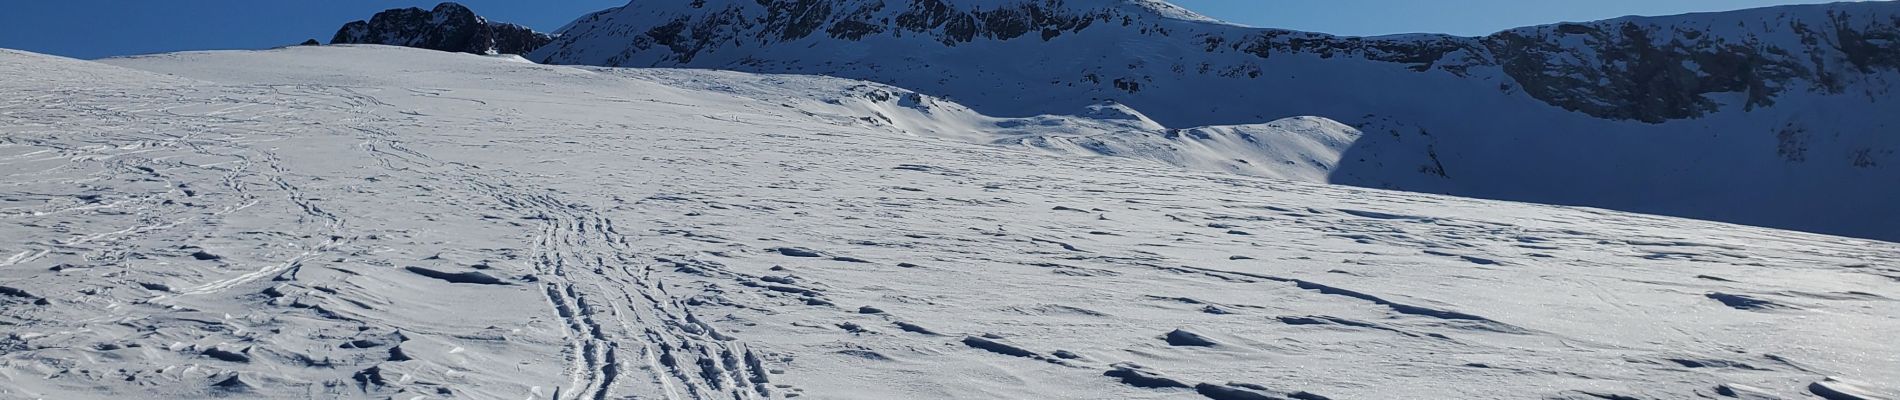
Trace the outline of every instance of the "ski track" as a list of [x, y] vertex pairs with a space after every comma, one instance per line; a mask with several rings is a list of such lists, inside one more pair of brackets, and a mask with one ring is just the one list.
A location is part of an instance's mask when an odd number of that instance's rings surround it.
[[[722, 91], [720, 80], [749, 76], [562, 68], [386, 47], [327, 48], [160, 55], [111, 61], [191, 79], [20, 53], [0, 53], [0, 72], [38, 77], [0, 84], [0, 193], [0, 398], [116, 397], [621, 399], [934, 398], [1354, 398], [1693, 397], [1749, 388], [1788, 396], [1821, 391], [1886, 390], [1900, 375], [1884, 333], [1900, 328], [1900, 246], [1879, 242], [1588, 209], [1463, 199], [1202, 173], [1125, 160], [1050, 156], [918, 137], [826, 105], [832, 94]], [[85, 86], [64, 71], [87, 71]]]

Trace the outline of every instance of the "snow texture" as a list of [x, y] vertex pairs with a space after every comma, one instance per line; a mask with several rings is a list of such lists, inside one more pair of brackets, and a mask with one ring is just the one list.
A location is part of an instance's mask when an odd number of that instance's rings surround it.
[[[1151, 121], [1113, 104], [1088, 110], [1095, 118], [990, 117], [939, 99], [864, 100], [878, 85], [839, 79], [678, 70], [626, 70], [545, 66], [512, 59], [381, 46], [321, 46], [259, 51], [175, 53], [90, 62], [0, 50], [0, 55], [0, 237], [0, 398], [403, 398], [554, 399], [671, 398], [1684, 398], [1707, 396], [1870, 398], [1892, 395], [1900, 370], [1892, 334], [1900, 329], [1900, 244], [1584, 208], [1479, 200], [1193, 171], [1124, 157], [1077, 157], [1061, 145], [995, 146], [997, 138], [1081, 141], [1065, 123], [1151, 131]], [[1324, 119], [1300, 118], [1253, 127], [1208, 128], [1204, 135], [1301, 135], [1286, 154], [1321, 154], [1344, 131]], [[900, 125], [1014, 126], [1032, 133], [942, 133]], [[918, 119], [890, 108], [925, 103], [956, 118]], [[864, 120], [876, 107], [891, 121]]]

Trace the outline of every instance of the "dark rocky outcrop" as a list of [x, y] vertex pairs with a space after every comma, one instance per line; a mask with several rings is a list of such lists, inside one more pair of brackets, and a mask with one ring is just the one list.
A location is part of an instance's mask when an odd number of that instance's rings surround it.
[[331, 44], [380, 44], [479, 54], [525, 54], [551, 42], [553, 37], [519, 25], [489, 21], [458, 3], [445, 2], [428, 11], [417, 8], [392, 9], [377, 13], [367, 21], [360, 20], [345, 24], [331, 40]]
[[[1636, 120], [1652, 123], [1703, 116], [1717, 110], [1718, 105], [1709, 95], [1720, 93], [1743, 93], [1747, 110], [1769, 105], [1797, 79], [1830, 93], [1843, 91], [1841, 73], [1900, 69], [1900, 40], [1900, 18], [1869, 24], [1855, 24], [1842, 13], [1830, 11], [1820, 27], [1798, 19], [1787, 21], [1786, 30], [1799, 39], [1796, 46], [1777, 45], [1756, 34], [1737, 37], [1713, 29], [1664, 25], [1635, 20], [1552, 25], [1507, 31], [1482, 38], [1486, 48], [1527, 93], [1550, 104], [1604, 118]], [[1828, 64], [1829, 58], [1845, 58], [1851, 70]], [[1594, 54], [1594, 60], [1565, 56], [1575, 54]]]
[[1125, 105], [1164, 127], [1243, 125], [1299, 116], [1329, 117], [1368, 134], [1353, 142], [1325, 178], [1330, 183], [1520, 201], [1578, 205], [1864, 237], [1900, 238], [1886, 209], [1870, 205], [1900, 197], [1892, 182], [1900, 162], [1900, 114], [1885, 112], [1900, 96], [1900, 2], [1844, 2], [1532, 26], [1473, 37], [1433, 34], [1355, 37], [1225, 24], [1156, 0], [642, 0], [583, 16], [527, 59], [549, 64], [727, 69], [746, 72], [824, 75], [878, 82], [949, 100], [990, 116], [1072, 115], [1102, 101]]

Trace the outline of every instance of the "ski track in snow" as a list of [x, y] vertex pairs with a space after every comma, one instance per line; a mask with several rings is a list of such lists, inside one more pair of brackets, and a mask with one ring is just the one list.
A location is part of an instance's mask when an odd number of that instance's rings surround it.
[[0, 397], [475, 398], [516, 399], [725, 398], [1678, 398], [1753, 394], [1890, 393], [1900, 379], [1900, 352], [1888, 337], [1900, 327], [1900, 246], [1890, 243], [1582, 208], [1477, 200], [1197, 172], [1127, 159], [1055, 156], [917, 136], [810, 97], [738, 89], [775, 77], [659, 70], [632, 72], [533, 65], [486, 57], [374, 46], [338, 46], [251, 52], [182, 53], [88, 62], [6, 51], [1, 56], [0, 99]]

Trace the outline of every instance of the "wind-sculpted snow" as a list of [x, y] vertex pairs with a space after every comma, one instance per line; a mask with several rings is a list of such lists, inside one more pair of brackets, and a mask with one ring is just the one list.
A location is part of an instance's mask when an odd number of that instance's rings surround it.
[[[1204, 172], [1125, 158], [1039, 154], [864, 121], [861, 109], [748, 90], [759, 82], [824, 83], [771, 76], [554, 67], [492, 57], [377, 46], [324, 46], [253, 52], [180, 53], [86, 62], [18, 52], [0, 53], [0, 220], [0, 398], [464, 398], [499, 399], [736, 398], [1498, 398], [1891, 397], [1900, 376], [1892, 334], [1900, 327], [1900, 244], [1591, 209], [1455, 198]], [[1094, 110], [1104, 124], [1141, 124], [1110, 107]]]
[[[606, 73], [649, 80], [671, 86], [724, 92], [759, 101], [789, 105], [834, 123], [889, 129], [906, 134], [971, 142], [1059, 155], [1121, 157], [1208, 171], [1218, 171], [1311, 182], [1326, 182], [1341, 161], [1342, 153], [1361, 138], [1359, 130], [1323, 117], [1294, 117], [1262, 124], [1168, 129], [1134, 109], [1112, 102], [1090, 105], [1070, 115], [1044, 115], [1022, 118], [993, 118], [954, 102], [894, 87], [845, 79], [797, 75], [765, 75], [699, 70], [646, 69], [615, 69]], [[1390, 151], [1378, 160], [1393, 166], [1377, 172], [1396, 176], [1431, 161], [1423, 158], [1408, 159], [1405, 151]], [[1373, 153], [1377, 150], [1362, 149], [1362, 153]]]

